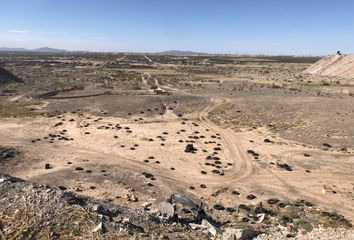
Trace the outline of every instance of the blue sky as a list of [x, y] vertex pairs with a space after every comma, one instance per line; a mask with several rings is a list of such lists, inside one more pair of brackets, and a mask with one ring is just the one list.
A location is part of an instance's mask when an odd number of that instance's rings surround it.
[[354, 53], [354, 0], [348, 0], [165, 0], [7, 0], [0, 0], [1, 11], [0, 18], [0, 46], [34, 48], [46, 46], [71, 50], [152, 52], [176, 49], [213, 53], [323, 55], [332, 53], [339, 50], [345, 53]]

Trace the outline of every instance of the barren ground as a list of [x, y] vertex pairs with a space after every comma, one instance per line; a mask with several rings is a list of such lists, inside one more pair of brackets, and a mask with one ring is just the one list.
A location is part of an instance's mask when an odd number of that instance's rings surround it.
[[[219, 63], [205, 66], [182, 63], [178, 60], [150, 65], [132, 63], [122, 66], [111, 61], [98, 59], [95, 64], [93, 56], [83, 56], [88, 61], [79, 61], [77, 66], [68, 66], [70, 61], [61, 59], [67, 65], [38, 66], [27, 61], [22, 70], [18, 68], [22, 64], [20, 56], [1, 56], [5, 66], [24, 79], [25, 83], [17, 88], [9, 86], [3, 89], [14, 93], [0, 98], [2, 117], [0, 121], [0, 145], [17, 149], [19, 153], [15, 158], [1, 163], [0, 172], [44, 184], [65, 187], [80, 194], [143, 210], [142, 202], [150, 202], [156, 204], [175, 192], [186, 195], [211, 207], [216, 203], [235, 208], [240, 204], [257, 204], [276, 197], [284, 201], [306, 200], [327, 211], [337, 211], [354, 222], [354, 127], [353, 120], [354, 110], [353, 85], [348, 84], [348, 80], [317, 77], [300, 74], [310, 63], [279, 59], [231, 59], [233, 63]], [[35, 96], [58, 89], [50, 87], [60, 82], [63, 89], [72, 88], [76, 78], [76, 68], [91, 80], [78, 89], [59, 91], [55, 96], [39, 98]], [[214, 211], [215, 216], [222, 220], [235, 220], [239, 214]], [[168, 91], [170, 95], [155, 95], [151, 89], [157, 85]], [[133, 187], [139, 202], [128, 202], [126, 196]], [[184, 152], [187, 144], [192, 144], [196, 149], [195, 153]], [[101, 79], [95, 72], [111, 75]], [[45, 76], [54, 76], [60, 75], [52, 81]], [[35, 80], [39, 75], [44, 83], [39, 83]], [[154, 61], [162, 60], [163, 56], [155, 56]], [[153, 177], [145, 177], [142, 173], [151, 173]], [[248, 194], [253, 194], [256, 198], [248, 199]], [[282, 164], [287, 164], [291, 169], [286, 170]], [[43, 168], [48, 162], [50, 169]], [[81, 76], [80, 85], [84, 82]], [[86, 66], [87, 62], [94, 64]]]

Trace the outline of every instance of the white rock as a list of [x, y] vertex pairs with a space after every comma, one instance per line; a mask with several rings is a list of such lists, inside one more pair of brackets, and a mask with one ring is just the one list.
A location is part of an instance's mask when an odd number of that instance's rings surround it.
[[138, 198], [133, 194], [127, 194], [127, 200], [131, 202], [138, 202]]
[[198, 229], [206, 229], [209, 227], [198, 224], [190, 223], [189, 225], [193, 230]]
[[103, 224], [103, 222], [100, 223], [91, 231], [95, 233], [95, 232], [104, 233], [105, 232], [105, 228]]
[[201, 225], [207, 227], [209, 232], [210, 233], [214, 236], [216, 236], [217, 232], [217, 230], [211, 223], [204, 219], [203, 218]]
[[173, 205], [167, 202], [161, 202], [158, 204], [158, 208], [160, 212], [164, 217], [171, 218], [175, 215], [175, 210]]
[[152, 204], [148, 202], [145, 202], [141, 205], [145, 208], [143, 209], [150, 207]]
[[264, 214], [257, 214], [258, 220], [258, 221], [256, 222], [261, 223], [264, 221], [266, 215]]

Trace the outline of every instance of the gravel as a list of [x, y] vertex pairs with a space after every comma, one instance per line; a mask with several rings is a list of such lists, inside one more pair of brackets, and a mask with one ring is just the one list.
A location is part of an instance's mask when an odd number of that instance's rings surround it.
[[295, 237], [286, 237], [287, 234], [278, 233], [276, 234], [267, 235], [263, 234], [254, 239], [257, 240], [283, 240], [287, 239], [306, 240], [354, 240], [354, 230], [350, 229], [314, 229], [313, 231], [307, 234], [303, 235], [299, 235]]

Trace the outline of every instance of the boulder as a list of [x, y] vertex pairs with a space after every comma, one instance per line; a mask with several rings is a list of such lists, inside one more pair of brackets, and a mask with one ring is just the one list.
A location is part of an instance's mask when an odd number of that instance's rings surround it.
[[175, 216], [175, 209], [173, 205], [169, 203], [164, 201], [165, 202], [160, 202], [158, 205], [158, 209], [162, 216], [170, 220], [171, 219]]
[[207, 227], [208, 230], [210, 234], [213, 234], [211, 235], [216, 236], [217, 232], [217, 230], [215, 226], [205, 219], [203, 219], [201, 225]]
[[48, 163], [46, 163], [44, 168], [47, 169], [51, 169], [53, 167]]
[[207, 229], [209, 233], [215, 237], [217, 233], [217, 230], [215, 226], [208, 221], [204, 219], [203, 219], [201, 223], [202, 224], [197, 224], [191, 223], [189, 224], [192, 229]]

